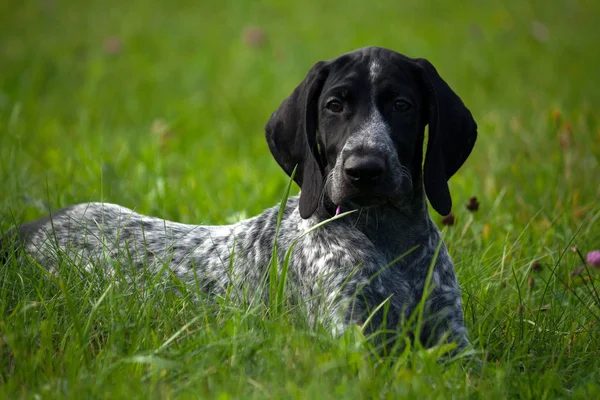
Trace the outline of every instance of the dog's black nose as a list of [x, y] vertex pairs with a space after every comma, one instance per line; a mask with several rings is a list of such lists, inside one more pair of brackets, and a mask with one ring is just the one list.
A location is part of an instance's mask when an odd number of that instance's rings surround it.
[[383, 159], [375, 156], [360, 156], [352, 155], [344, 162], [344, 172], [348, 180], [356, 184], [367, 184], [374, 183], [384, 175], [385, 169], [385, 163]]

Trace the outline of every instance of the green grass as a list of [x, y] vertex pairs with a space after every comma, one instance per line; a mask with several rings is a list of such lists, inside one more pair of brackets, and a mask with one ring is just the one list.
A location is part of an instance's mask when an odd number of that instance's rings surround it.
[[[65, 262], [55, 277], [29, 261], [17, 266], [14, 253], [0, 270], [0, 398], [129, 398], [133, 397], [270, 398], [550, 398], [570, 396], [589, 399], [600, 396], [600, 298], [600, 274], [569, 275], [583, 260], [569, 248], [576, 244], [583, 253], [600, 247], [600, 109], [598, 32], [600, 3], [591, 1], [505, 1], [503, 7], [491, 2], [413, 1], [238, 1], [206, 2], [148, 0], [89, 2], [46, 0], [23, 2], [11, 0], [0, 3], [0, 231], [46, 214], [48, 209], [92, 200], [118, 203], [144, 213], [188, 223], [226, 223], [242, 213], [251, 216], [279, 201], [288, 181], [268, 152], [263, 135], [263, 124], [314, 63], [369, 44], [390, 47], [411, 56], [428, 58], [468, 105], [479, 124], [479, 140], [469, 161], [451, 181], [456, 223], [444, 232], [462, 286], [467, 325], [484, 365], [477, 372], [460, 362], [439, 363], [436, 352], [417, 349], [376, 355], [355, 331], [336, 339], [320, 328], [311, 329], [294, 310], [238, 306], [224, 299], [197, 304], [186, 294], [178, 296], [152, 285], [134, 288], [102, 276], [78, 273], [75, 265]], [[266, 40], [259, 48], [245, 43], [242, 33], [249, 25], [263, 28]], [[472, 194], [481, 200], [480, 210], [472, 215], [463, 206]], [[539, 271], [531, 270], [534, 260], [542, 264]]]

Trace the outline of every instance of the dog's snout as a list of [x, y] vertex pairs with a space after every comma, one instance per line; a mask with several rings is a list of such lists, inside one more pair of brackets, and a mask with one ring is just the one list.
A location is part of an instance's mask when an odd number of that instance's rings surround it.
[[385, 161], [379, 157], [373, 156], [362, 156], [352, 155], [344, 162], [344, 172], [348, 180], [356, 184], [367, 184], [376, 182], [384, 175], [385, 169]]

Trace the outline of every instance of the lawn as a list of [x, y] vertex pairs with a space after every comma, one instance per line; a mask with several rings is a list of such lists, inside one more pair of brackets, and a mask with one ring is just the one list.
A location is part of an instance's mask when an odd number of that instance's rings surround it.
[[[15, 252], [0, 267], [0, 398], [378, 398], [600, 398], [600, 269], [579, 269], [587, 252], [600, 248], [600, 35], [600, 3], [592, 1], [505, 1], [503, 5], [482, 1], [337, 1], [140, 1], [8, 0], [0, 3], [0, 233], [59, 207], [92, 200], [117, 203], [147, 214], [188, 223], [221, 224], [256, 214], [280, 201], [288, 181], [268, 152], [263, 133], [264, 122], [315, 62], [367, 45], [389, 47], [407, 55], [428, 58], [469, 107], [479, 124], [479, 139], [469, 160], [451, 181], [456, 223], [443, 229], [461, 283], [467, 326], [482, 367], [470, 361], [439, 361], [440, 347], [427, 351], [418, 347], [389, 353], [374, 352], [370, 343], [354, 330], [339, 339], [319, 328], [309, 328], [293, 308], [275, 313], [267, 307], [236, 305], [224, 299], [205, 305], [150, 285], [135, 289], [104, 277], [79, 275], [67, 261], [55, 276], [29, 261], [18, 265]], [[480, 199], [479, 211], [471, 212], [464, 206], [472, 195]]]

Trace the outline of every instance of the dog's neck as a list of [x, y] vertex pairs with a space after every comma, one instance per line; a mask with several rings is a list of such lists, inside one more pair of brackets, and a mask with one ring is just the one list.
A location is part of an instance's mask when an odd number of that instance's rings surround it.
[[[391, 259], [410, 250], [416, 246], [422, 246], [427, 245], [435, 228], [429, 216], [426, 197], [423, 186], [421, 185], [416, 187], [410, 200], [402, 202], [386, 203], [380, 205], [355, 209], [353, 213], [342, 218], [349, 226], [362, 232], [376, 247], [387, 253]], [[333, 217], [335, 208], [333, 205], [320, 209], [317, 218], [319, 222]], [[352, 210], [343, 207], [339, 210], [343, 213]]]
[[426, 245], [431, 236], [431, 224], [426, 203], [418, 204], [412, 203], [408, 205], [385, 204], [349, 215], [349, 219], [354, 219], [354, 226], [369, 238], [377, 248], [384, 249], [393, 257], [406, 252], [416, 246]]

